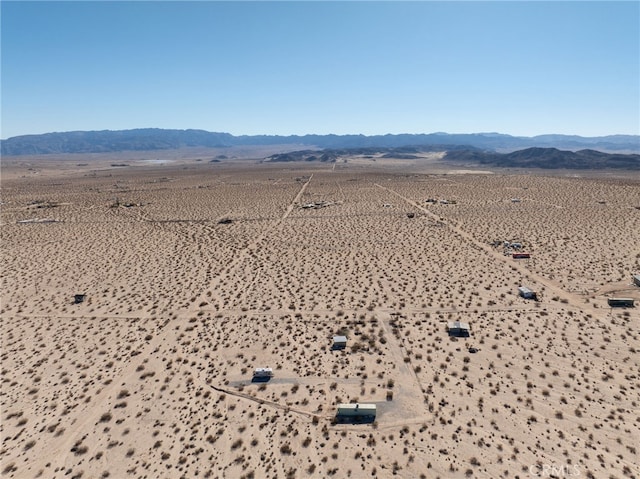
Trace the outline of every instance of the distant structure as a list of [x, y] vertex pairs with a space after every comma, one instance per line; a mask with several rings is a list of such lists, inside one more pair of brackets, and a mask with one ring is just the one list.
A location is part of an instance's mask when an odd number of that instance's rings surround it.
[[633, 281], [635, 285], [640, 287], [640, 274], [637, 274], [633, 275]]
[[273, 372], [272, 368], [256, 368], [254, 371], [253, 376], [254, 378], [267, 379], [273, 377]]
[[74, 304], [79, 304], [84, 302], [86, 298], [86, 295], [84, 294], [75, 294], [74, 297]]
[[630, 298], [609, 298], [608, 301], [608, 305], [611, 307], [634, 307], [634, 299]]
[[332, 349], [337, 350], [341, 349], [345, 349], [347, 344], [347, 337], [345, 336], [334, 336], [333, 339]]
[[515, 259], [529, 259], [530, 257], [530, 253], [522, 252], [516, 252], [512, 253], [512, 258]]
[[329, 206], [331, 206], [333, 203], [323, 200], [319, 201], [317, 201], [309, 203], [302, 204], [299, 208], [306, 209], [318, 209], [323, 208]]
[[461, 337], [470, 337], [470, 327], [468, 323], [457, 321], [452, 322], [447, 322], [447, 329], [450, 336]]
[[372, 420], [376, 418], [377, 408], [375, 404], [356, 403], [350, 404], [338, 404], [336, 417], [339, 419], [354, 419], [359, 418], [361, 419]]
[[520, 201], [520, 198], [512, 198], [511, 201], [513, 203], [520, 203], [521, 199]]
[[537, 293], [529, 288], [525, 286], [521, 286], [518, 288], [519, 294], [519, 295], [525, 299], [532, 299], [537, 300]]
[[38, 224], [45, 223], [53, 223], [62, 222], [56, 219], [48, 218], [41, 219], [37, 218], [33, 218], [35, 219], [29, 219], [17, 221], [18, 224], [23, 224], [40, 223]]

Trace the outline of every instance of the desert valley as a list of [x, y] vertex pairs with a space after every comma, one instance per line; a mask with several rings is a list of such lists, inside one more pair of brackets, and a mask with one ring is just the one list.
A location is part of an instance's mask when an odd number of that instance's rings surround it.
[[[485, 169], [457, 169], [441, 162], [437, 152], [414, 160], [353, 156], [329, 163], [261, 161], [271, 153], [245, 150], [153, 153], [16, 157], [3, 159], [1, 220], [2, 292], [1, 475], [8, 478], [464, 478], [640, 478], [640, 288], [632, 279], [640, 270], [640, 173]], [[335, 421], [337, 406], [343, 403], [376, 405], [375, 421]], [[447, 325], [457, 321], [470, 325], [469, 337], [448, 336]], [[251, 380], [255, 368], [271, 368], [274, 376], [267, 381]], [[634, 299], [636, 307], [610, 308], [610, 298]], [[334, 335], [348, 338], [345, 349], [331, 348]], [[537, 301], [518, 294], [523, 285], [537, 293]]]

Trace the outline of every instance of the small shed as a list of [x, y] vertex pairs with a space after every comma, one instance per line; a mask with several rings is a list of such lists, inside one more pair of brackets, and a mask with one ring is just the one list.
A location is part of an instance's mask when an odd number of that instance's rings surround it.
[[611, 307], [634, 307], [634, 299], [630, 298], [609, 298], [608, 301], [608, 305]]
[[447, 329], [450, 336], [462, 337], [466, 337], [470, 336], [470, 327], [468, 323], [457, 321], [452, 322], [447, 322]]
[[75, 294], [74, 297], [74, 304], [79, 304], [84, 302], [86, 298], [86, 294]]
[[254, 370], [253, 377], [256, 378], [269, 378], [273, 377], [273, 372], [272, 368], [257, 368]]
[[377, 411], [376, 404], [356, 403], [349, 404], [338, 404], [337, 412], [336, 416], [339, 418], [357, 418], [355, 417], [364, 418], [375, 418]]
[[347, 337], [345, 336], [334, 336], [333, 339], [333, 343], [332, 348], [335, 349], [342, 349], [346, 348], [347, 342]]
[[640, 287], [640, 274], [637, 274], [633, 275], [633, 281], [635, 285]]
[[525, 286], [521, 286], [518, 288], [519, 294], [519, 295], [525, 299], [532, 299], [537, 300], [537, 293], [529, 288]]

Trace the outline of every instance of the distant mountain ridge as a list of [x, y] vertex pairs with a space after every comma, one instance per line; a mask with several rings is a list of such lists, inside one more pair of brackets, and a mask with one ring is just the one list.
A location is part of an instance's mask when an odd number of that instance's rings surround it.
[[462, 149], [467, 152], [477, 151], [481, 152], [483, 150], [471, 149], [467, 146], [449, 145], [429, 145], [418, 147], [413, 146], [393, 147], [372, 147], [344, 148], [334, 149], [330, 148], [321, 150], [300, 150], [274, 154], [264, 160], [271, 162], [287, 162], [308, 161], [333, 162], [342, 157], [357, 155], [366, 157], [381, 154], [383, 158], [404, 159], [414, 159], [419, 158], [419, 154], [422, 153], [435, 151], [439, 152], [446, 151], [452, 151]]
[[589, 149], [616, 152], [632, 151], [640, 153], [640, 135], [617, 135], [598, 137], [585, 137], [565, 135], [543, 135], [532, 137], [522, 137], [496, 133], [450, 134], [441, 132], [426, 134], [393, 134], [368, 136], [362, 135], [292, 135], [288, 136], [270, 135], [235, 136], [228, 133], [212, 132], [191, 129], [181, 130], [148, 128], [144, 129], [64, 132], [17, 136], [1, 141], [0, 153], [5, 156], [80, 153], [103, 153], [123, 151], [141, 151], [175, 149], [186, 147], [225, 147], [257, 145], [297, 144], [318, 148], [395, 148], [408, 146], [463, 145], [493, 151], [510, 151], [534, 147], [550, 147], [569, 150]]
[[415, 147], [377, 148], [372, 147], [316, 150], [301, 150], [271, 155], [264, 161], [275, 162], [335, 162], [342, 158], [353, 156], [376, 157], [395, 159], [420, 159], [420, 154], [435, 151], [446, 151], [442, 161], [454, 164], [459, 164], [473, 166], [486, 166], [518, 168], [567, 169], [611, 169], [640, 170], [640, 154], [630, 154], [606, 153], [588, 149], [580, 150], [575, 152], [553, 148], [546, 148], [534, 147], [507, 153], [498, 153], [471, 147], [452, 145], [439, 145]]
[[608, 168], [634, 170], [640, 170], [640, 154], [628, 154], [608, 153], [587, 149], [576, 151], [565, 151], [554, 148], [547, 148], [534, 147], [503, 154], [492, 152], [473, 150], [452, 150], [447, 152], [444, 161], [468, 163], [501, 167], [522, 168], [567, 169], [603, 169]]

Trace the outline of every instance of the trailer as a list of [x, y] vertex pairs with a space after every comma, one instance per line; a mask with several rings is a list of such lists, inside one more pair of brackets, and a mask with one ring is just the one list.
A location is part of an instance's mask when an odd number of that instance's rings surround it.
[[522, 252], [516, 252], [512, 253], [512, 258], [515, 259], [526, 259], [530, 258], [530, 253]]
[[630, 298], [609, 298], [608, 301], [608, 305], [611, 307], [634, 307], [634, 299]]

